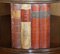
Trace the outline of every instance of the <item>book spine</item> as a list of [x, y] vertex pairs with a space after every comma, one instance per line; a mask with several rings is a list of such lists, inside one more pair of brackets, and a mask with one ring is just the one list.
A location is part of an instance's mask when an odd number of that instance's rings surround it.
[[28, 22], [21, 22], [21, 45], [22, 49], [30, 49], [31, 47], [31, 22], [26, 23]]
[[21, 48], [20, 35], [21, 30], [20, 32], [21, 28], [20, 25], [21, 21], [21, 17], [20, 14], [21, 16], [20, 9], [20, 4], [12, 4], [11, 2], [11, 28], [12, 40], [12, 48]]
[[40, 48], [49, 48], [50, 46], [50, 15], [49, 4], [40, 4], [40, 8], [41, 6], [40, 11], [40, 36], [41, 34], [40, 38], [41, 42], [40, 43]]
[[39, 14], [40, 8], [39, 4], [32, 4], [31, 8], [32, 6], [32, 11], [31, 9], [32, 13], [32, 14], [31, 18], [32, 16], [31, 23], [31, 33], [32, 31], [31, 35], [31, 40], [32, 38], [31, 42], [32, 41], [31, 45], [33, 49], [39, 49], [40, 45], [40, 18]]
[[30, 18], [32, 17], [30, 17], [31, 11], [31, 5], [29, 4], [22, 4], [21, 7], [21, 43], [22, 49], [30, 49], [31, 47], [31, 22]]

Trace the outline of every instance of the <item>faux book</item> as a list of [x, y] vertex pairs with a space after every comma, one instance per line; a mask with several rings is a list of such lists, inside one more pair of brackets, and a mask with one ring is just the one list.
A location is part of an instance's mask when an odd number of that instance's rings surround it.
[[32, 49], [30, 48], [35, 49], [46, 48], [50, 48], [50, 8], [49, 4], [11, 4], [11, 32], [12, 36], [11, 34], [12, 38], [12, 48], [17, 48], [28, 49]]

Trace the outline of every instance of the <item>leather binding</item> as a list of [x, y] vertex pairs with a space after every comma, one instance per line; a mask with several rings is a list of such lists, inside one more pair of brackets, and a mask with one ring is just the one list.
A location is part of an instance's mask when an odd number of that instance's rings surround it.
[[32, 13], [31, 18], [32, 16], [31, 23], [31, 35], [32, 43], [31, 44], [33, 49], [39, 49], [40, 45], [40, 21], [39, 14], [40, 8], [39, 4], [32, 4], [32, 10], [31, 11]]
[[31, 22], [30, 18], [31, 14], [30, 16], [31, 12], [31, 4], [22, 4], [21, 7], [21, 45], [22, 49], [30, 49], [31, 47]]
[[11, 2], [11, 30], [12, 42], [12, 48], [21, 48], [20, 36], [21, 30], [20, 32], [21, 28], [21, 24], [20, 26], [21, 21], [21, 17], [20, 14], [21, 16], [20, 9], [20, 5], [18, 4], [12, 4]]
[[40, 48], [50, 48], [50, 5], [48, 4], [40, 4], [40, 8], [41, 6], [40, 11], [40, 40], [41, 40], [40, 44]]

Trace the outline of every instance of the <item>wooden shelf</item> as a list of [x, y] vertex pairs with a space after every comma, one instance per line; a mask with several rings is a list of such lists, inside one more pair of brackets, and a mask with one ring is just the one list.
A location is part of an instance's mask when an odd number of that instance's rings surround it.
[[60, 0], [0, 0], [1, 3], [49, 3], [60, 2]]
[[44, 54], [50, 54], [48, 53], [53, 54], [60, 54], [60, 48], [54, 48], [48, 49], [44, 49], [32, 50], [24, 50], [22, 49], [23, 50], [19, 49], [5, 48], [0, 48], [0, 54], [41, 54], [39, 53]]

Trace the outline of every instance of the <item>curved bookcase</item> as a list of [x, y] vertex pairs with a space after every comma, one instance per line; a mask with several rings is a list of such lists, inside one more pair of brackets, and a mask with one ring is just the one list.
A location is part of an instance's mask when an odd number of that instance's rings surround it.
[[[0, 54], [60, 54], [60, 47], [56, 48], [43, 49], [18, 49], [8, 48], [4, 48], [0, 47]], [[23, 3], [21, 4], [28, 3], [49, 3], [60, 2], [60, 0], [0, 0], [0, 3]]]

